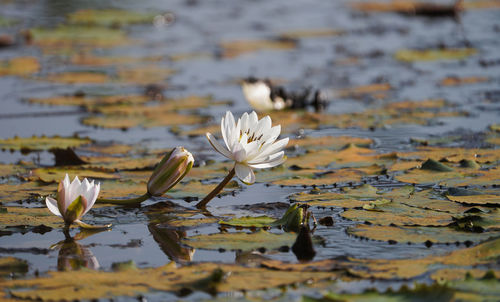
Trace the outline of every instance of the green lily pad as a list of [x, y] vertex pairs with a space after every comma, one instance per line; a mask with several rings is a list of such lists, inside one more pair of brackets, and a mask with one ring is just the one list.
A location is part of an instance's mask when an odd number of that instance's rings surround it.
[[346, 136], [326, 136], [322, 137], [307, 137], [299, 139], [293, 139], [289, 141], [288, 146], [295, 146], [302, 147], [308, 150], [316, 150], [326, 148], [330, 149], [337, 150], [349, 145], [354, 145], [358, 147], [367, 148], [373, 143], [373, 140], [366, 138], [362, 138]]
[[234, 41], [222, 42], [220, 46], [222, 49], [223, 56], [226, 58], [233, 58], [239, 56], [243, 54], [255, 52], [263, 50], [290, 50], [296, 48], [296, 43], [294, 40], [286, 39], [279, 40], [240, 40]]
[[185, 125], [204, 123], [209, 118], [198, 114], [181, 114], [170, 112], [155, 111], [154, 107], [150, 107], [150, 112], [146, 115], [107, 115], [91, 116], [83, 119], [82, 123], [85, 125], [100, 127], [105, 128], [126, 129], [140, 126], [146, 128], [168, 126], [175, 126], [180, 124]]
[[88, 107], [93, 108], [94, 107], [106, 105], [121, 104], [138, 104], [147, 102], [149, 99], [148, 97], [141, 95], [113, 95], [111, 96], [100, 96], [92, 97], [82, 96], [84, 97], [76, 96], [60, 96], [45, 98], [32, 98], [28, 99], [28, 102], [32, 103], [48, 105], [65, 106], [77, 106]]

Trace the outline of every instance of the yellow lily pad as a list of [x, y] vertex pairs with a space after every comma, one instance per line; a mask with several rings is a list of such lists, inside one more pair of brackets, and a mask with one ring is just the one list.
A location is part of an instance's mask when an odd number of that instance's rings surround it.
[[387, 91], [389, 91], [393, 88], [387, 83], [380, 84], [376, 84], [364, 85], [353, 87], [347, 88], [337, 91], [337, 96], [341, 98], [359, 98], [365, 95], [370, 95], [377, 99], [384, 99], [387, 95]]
[[296, 43], [294, 40], [286, 39], [282, 39], [280, 40], [239, 40], [235, 41], [223, 42], [219, 45], [222, 49], [223, 57], [228, 58], [233, 58], [239, 56], [243, 54], [265, 50], [290, 50], [296, 48]]
[[453, 49], [440, 49], [418, 50], [404, 49], [406, 50], [400, 50], [396, 52], [395, 57], [398, 60], [406, 62], [425, 61], [453, 60], [457, 60], [464, 59], [477, 53], [477, 50], [473, 48], [459, 48]]
[[150, 109], [148, 115], [107, 115], [91, 116], [83, 119], [83, 124], [96, 127], [120, 129], [126, 129], [140, 126], [146, 128], [166, 126], [175, 126], [180, 124], [185, 125], [204, 123], [208, 118], [204, 116], [200, 116], [199, 114], [181, 114], [170, 112], [171, 113], [166, 112], [154, 111], [154, 109]]
[[[45, 276], [27, 280], [20, 279], [1, 281], [0, 285], [9, 290], [13, 297], [24, 299], [59, 300], [88, 300], [104, 298], [112, 298], [122, 296], [135, 296], [139, 293], [146, 293], [150, 291], [164, 291], [179, 292], [183, 289], [213, 292], [250, 291], [271, 288], [310, 281], [312, 282], [327, 279], [336, 275], [332, 272], [275, 271], [263, 268], [251, 268], [230, 264], [202, 263], [201, 264], [178, 267], [172, 264], [157, 268], [150, 268], [135, 270], [125, 270], [113, 272], [107, 272], [88, 270], [78, 271], [79, 279], [74, 279], [74, 272], [50, 272]], [[215, 273], [222, 274], [223, 280], [217, 279], [213, 277]], [[87, 282], [77, 282], [83, 277]]]
[[34, 137], [24, 138], [16, 137], [5, 139], [0, 139], [0, 148], [3, 150], [16, 150], [24, 152], [47, 150], [57, 148], [61, 149], [72, 148], [92, 143], [93, 142], [89, 138], [69, 137], [64, 137], [56, 136], [52, 137], [40, 136], [42, 137], [32, 136]]
[[267, 249], [277, 249], [283, 246], [290, 246], [296, 241], [297, 234], [293, 233], [274, 234], [261, 230], [254, 233], [215, 233], [217, 234], [200, 235], [189, 237], [183, 240], [183, 243], [194, 248], [198, 248], [216, 250], [220, 249], [249, 251], [263, 247]]
[[410, 242], [413, 243], [424, 243], [428, 242], [437, 243], [452, 243], [469, 241], [467, 242], [478, 242], [497, 237], [500, 235], [500, 231], [496, 231], [479, 233], [459, 231], [451, 227], [425, 227], [419, 226], [415, 227], [391, 226], [365, 225], [361, 224], [347, 229], [347, 234], [374, 240], [404, 243]]
[[33, 74], [39, 72], [40, 68], [40, 64], [37, 58], [31, 57], [16, 57], [18, 58], [13, 58], [9, 60], [0, 61], [0, 77], [3, 76], [13, 75], [14, 76], [25, 76]]
[[367, 138], [363, 138], [346, 136], [325, 136], [323, 137], [307, 137], [299, 139], [291, 139], [288, 144], [288, 146], [296, 146], [304, 148], [308, 150], [313, 150], [326, 148], [335, 150], [350, 145], [354, 145], [358, 147], [368, 148], [373, 142], [373, 140]]
[[224, 225], [239, 227], [245, 227], [249, 228], [260, 227], [269, 227], [272, 223], [276, 221], [276, 219], [268, 216], [258, 216], [256, 217], [246, 216], [244, 217], [234, 218], [230, 220], [224, 221], [226, 220], [221, 220], [217, 223]]
[[137, 84], [141, 85], [145, 85], [153, 83], [164, 83], [168, 77], [175, 73], [175, 70], [163, 67], [156, 64], [143, 64], [133, 67], [122, 67], [118, 68], [117, 73], [117, 77], [116, 81], [123, 83]]
[[102, 9], [98, 10], [90, 9], [82, 9], [68, 15], [68, 21], [70, 24], [85, 25], [92, 25], [113, 27], [113, 28], [125, 25], [145, 23], [151, 23], [155, 15], [125, 10], [111, 9]]
[[49, 74], [41, 79], [60, 83], [69, 84], [99, 84], [111, 82], [112, 80], [110, 76], [104, 73], [96, 72], [62, 72], [64, 73], [53, 74]]
[[82, 178], [99, 179], [116, 179], [120, 177], [116, 174], [115, 174], [108, 170], [100, 170], [86, 169], [82, 167], [78, 168], [73, 166], [66, 167], [60, 166], [62, 167], [56, 167], [40, 168], [34, 169], [32, 175], [28, 178], [33, 179], [37, 179], [43, 182], [47, 183], [58, 182], [64, 179], [65, 175], [68, 174], [72, 180], [74, 176], [78, 176], [81, 180]]
[[96, 48], [107, 48], [129, 44], [133, 41], [129, 40], [123, 30], [101, 27], [75, 26], [60, 26], [54, 29], [48, 28], [38, 28], [30, 29], [30, 32], [33, 38], [33, 42], [45, 49], [50, 50], [57, 50], [57, 48], [85, 49]]
[[168, 226], [177, 227], [193, 227], [198, 226], [204, 224], [208, 224], [217, 223], [218, 219], [217, 218], [213, 218], [207, 217], [209, 218], [198, 218], [182, 219], [170, 220], [167, 222]]
[[27, 181], [29, 182], [13, 183], [9, 182], [0, 184], [0, 201], [5, 203], [6, 202], [20, 201], [25, 200], [31, 198], [40, 198], [56, 192], [58, 188], [51, 185], [44, 185], [38, 182], [34, 181]]
[[28, 102], [32, 103], [48, 105], [66, 106], [70, 106], [95, 107], [104, 105], [125, 104], [140, 104], [149, 101], [149, 99], [147, 96], [139, 95], [114, 95], [110, 96], [89, 97], [85, 96], [83, 97], [75, 96], [60, 96], [45, 98], [32, 98], [28, 99]]
[[0, 260], [0, 277], [6, 277], [10, 275], [10, 274], [19, 273], [24, 274], [28, 272], [28, 265], [26, 261], [12, 257], [1, 257]]
[[471, 77], [447, 77], [440, 81], [440, 85], [445, 86], [459, 86], [463, 85], [481, 83], [489, 81], [490, 79], [486, 77], [480, 76], [475, 76]]
[[312, 38], [316, 38], [336, 36], [342, 35], [345, 32], [342, 30], [338, 30], [327, 28], [323, 28], [325, 29], [305, 29], [301, 30], [301, 29], [287, 31], [280, 34], [280, 36], [286, 39], [297, 39]]
[[62, 227], [64, 224], [63, 220], [59, 217], [54, 215], [46, 208], [35, 208], [13, 207], [4, 207], [0, 209], [2, 213], [0, 216], [0, 229], [3, 229], [15, 227], [30, 229], [42, 225], [53, 228]]

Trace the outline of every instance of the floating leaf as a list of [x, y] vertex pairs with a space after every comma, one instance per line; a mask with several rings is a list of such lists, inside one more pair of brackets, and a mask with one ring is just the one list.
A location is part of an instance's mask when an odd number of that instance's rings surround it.
[[26, 76], [31, 74], [36, 73], [40, 70], [40, 65], [37, 58], [32, 57], [19, 57], [17, 58], [13, 58], [9, 60], [4, 61], [0, 61], [0, 77], [3, 76], [13, 75], [14, 76]]
[[56, 228], [64, 226], [63, 221], [61, 218], [54, 215], [46, 208], [34, 208], [12, 207], [4, 207], [0, 216], [0, 229], [3, 230], [7, 228], [11, 229], [15, 227], [20, 228], [24, 230], [30, 230], [36, 227], [43, 226], [50, 228]]
[[[218, 271], [225, 275], [224, 281], [215, 282], [212, 286], [216, 292], [223, 292], [246, 291], [273, 288], [286, 285], [327, 279], [336, 274], [331, 272], [276, 271], [262, 268], [251, 268], [228, 264], [202, 263], [201, 264], [178, 267], [172, 264], [157, 268], [151, 268], [110, 272], [83, 270], [78, 272], [79, 279], [74, 279], [74, 272], [50, 272], [46, 276], [27, 280], [20, 279], [0, 281], [0, 285], [11, 293], [13, 297], [24, 299], [59, 300], [88, 300], [104, 298], [112, 298], [122, 296], [135, 296], [139, 293], [146, 293], [150, 291], [166, 291], [179, 292], [187, 289], [188, 291], [208, 289], [205, 282], [214, 272]], [[82, 278], [87, 281], [83, 283], [78, 281]]]
[[140, 126], [146, 128], [166, 126], [175, 126], [181, 124], [186, 125], [204, 123], [208, 118], [204, 116], [200, 116], [199, 114], [191, 114], [189, 115], [185, 114], [169, 113], [158, 111], [154, 112], [154, 108], [149, 115], [111, 115], [91, 116], [82, 120], [83, 124], [91, 126], [96, 126], [105, 128], [126, 129]]
[[144, 23], [151, 23], [155, 15], [125, 10], [111, 9], [102, 9], [98, 10], [88, 9], [83, 10], [79, 10], [68, 15], [68, 21], [70, 24], [87, 25], [93, 25], [113, 27], [117, 27], [125, 25]]
[[5, 203], [9, 202], [25, 200], [31, 198], [40, 198], [56, 192], [57, 188], [52, 185], [44, 185], [35, 181], [28, 181], [30, 182], [12, 183], [11, 182], [0, 184], [0, 201]]
[[106, 48], [130, 44], [132, 41], [126, 37], [125, 32], [121, 30], [101, 27], [73, 26], [60, 26], [54, 29], [36, 28], [30, 30], [34, 43], [48, 51], [52, 51], [64, 49]]
[[32, 170], [33, 174], [29, 177], [33, 179], [38, 179], [46, 183], [54, 182], [58, 182], [64, 178], [66, 174], [73, 176], [77, 176], [80, 178], [103, 179], [115, 179], [119, 178], [119, 176], [108, 171], [102, 170], [96, 170], [80, 168], [75, 168], [74, 166], [66, 167], [60, 166], [62, 167], [44, 168], [39, 168]]
[[118, 68], [117, 73], [117, 77], [116, 81], [123, 83], [137, 84], [141, 85], [145, 85], [153, 83], [164, 83], [168, 77], [175, 73], [175, 71], [171, 69], [154, 64], [143, 64], [133, 67], [122, 67]]
[[61, 73], [55, 74], [50, 74], [42, 78], [45, 80], [67, 84], [101, 84], [111, 82], [111, 78], [108, 74], [99, 72], [65, 72]]
[[73, 106], [94, 107], [103, 105], [124, 104], [140, 104], [149, 101], [148, 97], [141, 95], [114, 95], [110, 96], [98, 96], [94, 97], [80, 96], [61, 96], [45, 98], [32, 98], [28, 99], [28, 102], [33, 103], [50, 105], [65, 106]]
[[359, 98], [366, 95], [370, 95], [377, 99], [383, 99], [388, 95], [385, 93], [393, 88], [387, 83], [382, 84], [374, 84], [358, 86], [344, 89], [340, 90], [336, 93], [339, 98]]
[[345, 31], [326, 28], [324, 29], [314, 29], [296, 30], [292, 30], [284, 32], [281, 33], [280, 36], [286, 39], [295, 39], [312, 38], [316, 38], [336, 36], [342, 35]]
[[26, 261], [12, 257], [1, 257], [0, 260], [0, 277], [6, 277], [12, 274], [24, 274], [28, 272], [28, 265]]
[[286, 39], [279, 40], [244, 40], [225, 42], [221, 43], [222, 53], [225, 58], [233, 58], [243, 54], [248, 53], [255, 52], [263, 50], [290, 50], [296, 48], [296, 43], [294, 40]]
[[267, 227], [271, 226], [272, 223], [276, 221], [276, 219], [268, 216], [258, 216], [256, 217], [246, 216], [244, 217], [234, 218], [228, 221], [220, 220], [218, 223], [222, 225], [226, 225], [240, 227], [246, 227], [250, 228], [257, 227]]
[[464, 59], [468, 57], [477, 53], [477, 50], [473, 48], [458, 48], [454, 49], [450, 48], [449, 49], [421, 50], [412, 50], [408, 49], [404, 50], [400, 50], [396, 52], [395, 57], [398, 60], [407, 62], [424, 61], [452, 60], [457, 60]]
[[488, 194], [483, 195], [461, 196], [457, 196], [449, 195], [449, 194], [445, 196], [450, 200], [461, 203], [475, 205], [473, 204], [490, 205], [500, 205], [500, 196], [496, 195], [486, 195]]
[[489, 78], [481, 76], [476, 76], [478, 77], [447, 77], [440, 81], [440, 85], [445, 86], [455, 86], [471, 84], [481, 83], [489, 81]]
[[194, 248], [198, 248], [216, 250], [222, 249], [229, 250], [237, 250], [248, 251], [264, 247], [264, 248], [272, 250], [273, 249], [277, 249], [283, 246], [291, 246], [295, 241], [297, 234], [293, 233], [274, 234], [261, 230], [254, 233], [221, 233], [205, 235], [206, 234], [189, 237], [183, 240], [183, 243]]
[[204, 224], [210, 224], [215, 223], [219, 220], [215, 218], [207, 217], [209, 218], [197, 218], [183, 219], [171, 220], [167, 222], [168, 226], [177, 227], [193, 227], [198, 226]]
[[316, 150], [326, 148], [336, 150], [351, 145], [358, 147], [367, 148], [373, 143], [373, 140], [366, 138], [362, 138], [346, 136], [326, 136], [322, 137], [307, 137], [299, 139], [294, 139], [290, 140], [288, 146], [295, 146], [302, 147], [308, 150]]
[[[175, 198], [182, 198], [193, 197], [202, 198], [209, 194], [214, 188], [217, 184], [206, 184], [196, 180], [188, 180], [186, 181], [182, 181], [166, 193], [166, 195]], [[220, 194], [223, 195], [229, 194], [233, 191], [239, 190], [240, 188], [239, 184], [235, 181], [232, 181], [226, 186]]]
[[424, 227], [420, 226], [416, 227], [388, 226], [366, 225], [358, 225], [355, 227], [350, 227], [346, 230], [348, 234], [360, 237], [374, 240], [404, 243], [410, 242], [413, 243], [427, 243], [425, 242], [440, 243], [473, 242], [479, 242], [499, 236], [500, 232], [489, 232], [479, 233], [459, 231], [451, 227]]
[[48, 150], [56, 148], [61, 149], [72, 148], [92, 143], [93, 142], [89, 138], [69, 137], [62, 137], [58, 136], [50, 137], [43, 136], [39, 137], [34, 136], [29, 138], [24, 138], [16, 137], [5, 139], [0, 139], [0, 148], [4, 150], [18, 150], [24, 152], [39, 151], [44, 150]]

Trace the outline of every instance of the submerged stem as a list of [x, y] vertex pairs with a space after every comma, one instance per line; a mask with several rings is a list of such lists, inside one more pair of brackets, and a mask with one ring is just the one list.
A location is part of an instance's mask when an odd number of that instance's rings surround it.
[[235, 174], [235, 168], [233, 167], [227, 176], [216, 187], [202, 200], [198, 203], [197, 202], [196, 207], [201, 209], [206, 207], [206, 204], [214, 198], [227, 184], [234, 176]]
[[147, 192], [143, 195], [135, 198], [125, 199], [111, 199], [99, 198], [95, 201], [98, 203], [105, 203], [119, 205], [135, 205], [139, 204], [148, 199], [152, 196], [149, 192]]

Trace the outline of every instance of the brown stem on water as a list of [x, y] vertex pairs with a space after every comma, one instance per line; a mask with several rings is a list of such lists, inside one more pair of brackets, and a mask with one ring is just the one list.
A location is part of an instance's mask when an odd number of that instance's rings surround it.
[[202, 209], [206, 207], [206, 204], [213, 199], [216, 195], [220, 193], [220, 192], [234, 176], [235, 174], [235, 168], [233, 167], [231, 171], [229, 173], [221, 182], [217, 187], [213, 190], [202, 200], [198, 203], [196, 205], [197, 208]]

